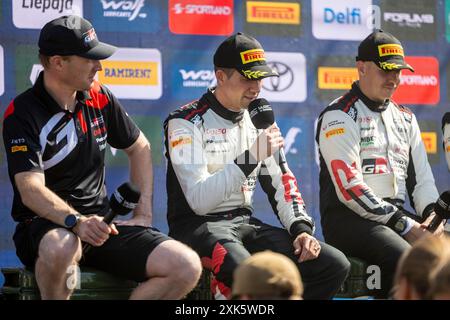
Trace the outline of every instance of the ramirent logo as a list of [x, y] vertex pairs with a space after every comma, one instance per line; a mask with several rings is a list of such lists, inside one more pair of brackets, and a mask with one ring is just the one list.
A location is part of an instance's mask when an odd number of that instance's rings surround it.
[[209, 87], [214, 85], [215, 83], [215, 76], [214, 71], [210, 70], [200, 70], [196, 71], [192, 70], [187, 71], [184, 69], [180, 69], [179, 71], [182, 77], [183, 81], [183, 86], [186, 87]]
[[101, 0], [104, 12], [103, 15], [106, 17], [123, 17], [128, 18], [129, 21], [133, 21], [137, 17], [144, 18], [148, 17], [146, 13], [140, 13], [140, 11], [145, 5], [145, 0], [125, 1], [115, 1]]
[[[28, 8], [32, 9], [30, 8], [40, 9], [44, 13], [47, 9], [58, 10], [58, 13], [60, 13], [64, 10], [72, 10], [73, 0], [43, 0], [45, 1], [39, 0], [22, 0], [22, 8], [28, 9]], [[14, 0], [17, 1], [19, 0]]]
[[107, 84], [118, 85], [158, 85], [157, 68], [157, 63], [144, 61], [121, 61], [107, 60], [102, 62], [103, 66], [103, 71], [98, 74], [100, 82]]
[[222, 15], [227, 16], [232, 14], [232, 9], [228, 6], [201, 5], [196, 5], [190, 4], [183, 7], [183, 5], [179, 3], [178, 3], [176, 4], [175, 4], [172, 10], [174, 10], [176, 15], [177, 14], [181, 14], [183, 13], [187, 14], [208, 15]]
[[415, 75], [401, 75], [400, 78], [400, 85], [405, 85], [403, 84], [409, 85], [430, 86], [437, 86], [438, 84], [438, 79], [433, 75], [429, 76]]

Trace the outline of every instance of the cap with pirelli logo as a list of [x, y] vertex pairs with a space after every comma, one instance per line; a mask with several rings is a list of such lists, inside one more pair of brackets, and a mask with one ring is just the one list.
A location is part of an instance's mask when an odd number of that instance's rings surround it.
[[377, 29], [373, 32], [361, 42], [358, 48], [358, 55], [356, 58], [357, 61], [373, 61], [380, 69], [387, 71], [403, 69], [408, 69], [414, 72], [414, 70], [410, 65], [406, 63], [404, 51], [400, 41], [391, 34], [380, 29]]
[[239, 32], [223, 41], [219, 46], [214, 55], [214, 64], [216, 67], [229, 68], [234, 68], [241, 74], [248, 79], [257, 80], [267, 77], [278, 76], [278, 73], [269, 67], [267, 63], [264, 50], [259, 42], [254, 38]]

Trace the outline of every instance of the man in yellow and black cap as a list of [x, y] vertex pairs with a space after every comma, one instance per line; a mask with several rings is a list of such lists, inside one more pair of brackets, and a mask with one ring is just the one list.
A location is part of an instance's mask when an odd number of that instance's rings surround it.
[[288, 300], [301, 300], [303, 293], [303, 283], [298, 269], [293, 261], [281, 254], [266, 250], [253, 255], [245, 260], [238, 266], [234, 272], [234, 277], [232, 293], [234, 299], [245, 300], [276, 300], [281, 299]]
[[[215, 74], [218, 85], [208, 90], [201, 98], [186, 105], [171, 113], [164, 123], [167, 165], [168, 220], [170, 235], [192, 247], [201, 257], [204, 267], [211, 270], [214, 276], [211, 288], [216, 299], [230, 298], [234, 269], [246, 258], [252, 254], [264, 250], [270, 250], [284, 254], [297, 263], [305, 281], [305, 299], [330, 299], [339, 289], [349, 270], [349, 263], [342, 253], [313, 237], [314, 222], [307, 212], [296, 179], [290, 170], [283, 173], [272, 154], [283, 146], [283, 137], [272, 116], [269, 126], [265, 129], [257, 129], [253, 123], [248, 108], [251, 103], [256, 100], [261, 90], [263, 78], [278, 75], [268, 66], [262, 45], [255, 39], [240, 32], [222, 41], [214, 55]], [[259, 181], [283, 227], [279, 228], [265, 223], [253, 216], [253, 197], [257, 182]], [[261, 114], [271, 107], [261, 104]]]
[[[326, 242], [341, 250], [347, 255], [362, 258], [372, 265], [380, 266], [381, 276], [375, 286], [374, 296], [386, 298], [389, 292], [398, 260], [403, 252], [407, 250], [414, 241], [430, 233], [427, 228], [434, 215], [434, 204], [439, 196], [421, 137], [420, 130], [415, 116], [410, 110], [394, 102], [392, 96], [400, 84], [400, 76], [403, 69], [414, 70], [405, 60], [404, 50], [399, 40], [389, 33], [382, 30], [376, 30], [359, 44], [356, 66], [360, 80], [354, 82], [350, 91], [330, 104], [319, 116], [316, 139], [319, 145], [320, 155], [320, 205], [322, 229]], [[403, 208], [407, 196], [416, 213], [409, 213]], [[444, 231], [441, 224], [433, 233], [438, 235]]]

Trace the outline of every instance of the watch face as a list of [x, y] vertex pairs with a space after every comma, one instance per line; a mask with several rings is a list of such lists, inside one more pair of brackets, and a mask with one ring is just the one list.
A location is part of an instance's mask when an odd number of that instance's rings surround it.
[[76, 215], [72, 214], [70, 214], [65, 218], [65, 222], [64, 222], [66, 227], [69, 228], [73, 228], [76, 224], [78, 219]]
[[406, 225], [406, 220], [405, 218], [401, 218], [396, 222], [394, 227], [397, 232], [403, 232], [405, 230], [407, 223]]

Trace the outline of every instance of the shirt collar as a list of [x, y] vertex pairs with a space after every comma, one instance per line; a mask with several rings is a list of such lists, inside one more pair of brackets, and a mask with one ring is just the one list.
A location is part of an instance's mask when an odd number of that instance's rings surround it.
[[[38, 77], [32, 89], [34, 94], [42, 100], [43, 106], [53, 113], [58, 113], [64, 111], [48, 92], [44, 85], [43, 76], [44, 72], [41, 72]], [[81, 103], [85, 104], [86, 100], [90, 100], [91, 99], [90, 95], [88, 91], [77, 91], [76, 95], [76, 99]]]
[[365, 105], [372, 111], [377, 112], [382, 112], [386, 110], [391, 100], [387, 99], [382, 103], [374, 101], [367, 97], [361, 90], [359, 86], [359, 81], [355, 81], [352, 85], [352, 89], [351, 90], [358, 98], [362, 100]]
[[235, 123], [239, 122], [243, 117], [245, 111], [243, 109], [239, 112], [235, 112], [228, 109], [223, 106], [217, 99], [213, 93], [213, 92], [215, 88], [209, 88], [207, 92], [204, 96], [208, 104], [215, 113], [216, 113], [223, 118], [231, 121]]

